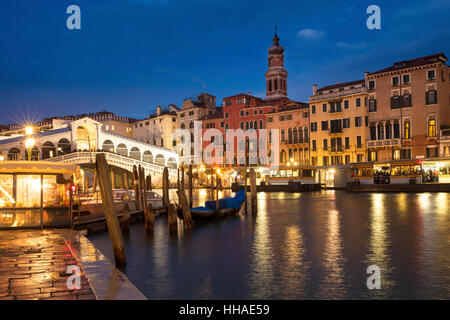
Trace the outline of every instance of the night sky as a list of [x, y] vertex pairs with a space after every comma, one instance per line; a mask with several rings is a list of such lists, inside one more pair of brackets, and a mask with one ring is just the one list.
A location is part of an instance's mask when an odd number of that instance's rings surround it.
[[[341, 1], [225, 0], [105, 0], [85, 1], [37, 0], [0, 1], [0, 124], [37, 120], [50, 116], [107, 110], [130, 117], [143, 118], [158, 105], [182, 104], [183, 99], [205, 92], [216, 95], [220, 105], [221, 98], [243, 92], [265, 97], [265, 74], [267, 68], [267, 50], [271, 45], [276, 24], [281, 45], [285, 47], [285, 66], [288, 72], [288, 95], [292, 100], [307, 101], [312, 92], [311, 85], [316, 82], [319, 86], [362, 79], [365, 71], [374, 71], [391, 65], [396, 61], [442, 52], [450, 58], [450, 0], [424, 1]], [[81, 7], [81, 30], [68, 30], [66, 26], [66, 9], [71, 3]], [[369, 30], [366, 26], [366, 9], [371, 3], [381, 7], [381, 30]]]

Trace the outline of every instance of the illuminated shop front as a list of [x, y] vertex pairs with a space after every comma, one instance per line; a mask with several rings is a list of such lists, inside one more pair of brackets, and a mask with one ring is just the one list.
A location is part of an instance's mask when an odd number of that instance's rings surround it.
[[10, 161], [8, 162], [3, 162], [0, 167], [0, 228], [69, 227], [71, 222], [70, 201], [68, 187], [68, 180], [73, 174], [76, 168], [74, 165], [66, 164], [60, 164], [41, 161], [40, 162], [18, 161]]

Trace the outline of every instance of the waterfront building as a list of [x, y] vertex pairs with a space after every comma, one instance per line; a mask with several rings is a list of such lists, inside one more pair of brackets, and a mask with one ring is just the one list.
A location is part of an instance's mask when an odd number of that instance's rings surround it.
[[[196, 99], [192, 98], [185, 99], [181, 107], [181, 110], [177, 111], [177, 122], [180, 129], [188, 130], [191, 136], [191, 150], [186, 152], [187, 154], [183, 153], [183, 150], [180, 151], [180, 158], [181, 164], [185, 165], [197, 163], [201, 162], [201, 159], [195, 159], [194, 145], [195, 125], [196, 121], [200, 123], [198, 130], [201, 132], [201, 119], [205, 116], [216, 112], [216, 97], [206, 93], [201, 93]], [[201, 136], [199, 142], [201, 147]], [[177, 141], [178, 145], [181, 141]]]
[[[290, 102], [285, 107], [281, 108], [276, 107], [275, 110], [266, 114], [267, 130], [279, 130], [279, 150], [280, 154], [279, 161], [279, 165], [291, 165], [310, 164], [309, 134], [309, 108], [307, 104], [301, 103]], [[268, 149], [270, 153], [270, 146], [276, 142], [272, 140], [273, 135], [269, 134]]]
[[450, 126], [450, 84], [450, 69], [446, 64], [447, 58], [443, 53], [439, 53], [410, 60], [395, 62], [393, 66], [370, 73], [366, 73], [365, 82], [367, 87], [369, 132], [367, 143], [369, 161], [383, 160], [434, 158], [445, 155], [446, 150], [444, 145], [445, 135], [440, 148], [439, 132]]
[[132, 135], [134, 139], [155, 145], [156, 146], [162, 147], [173, 150], [176, 145], [176, 141], [173, 141], [172, 134], [178, 127], [178, 119], [177, 112], [181, 110], [176, 106], [171, 104], [166, 110], [163, 110], [161, 106], [157, 106], [156, 113], [152, 114], [146, 119], [136, 121], [133, 125]]
[[313, 85], [313, 95], [309, 98], [310, 112], [310, 134], [311, 164], [319, 166], [336, 165], [346, 164], [358, 162], [362, 162], [366, 160], [366, 150], [365, 143], [366, 139], [368, 122], [367, 115], [367, 94], [364, 79], [355, 81], [325, 86], [317, 90], [317, 85]]

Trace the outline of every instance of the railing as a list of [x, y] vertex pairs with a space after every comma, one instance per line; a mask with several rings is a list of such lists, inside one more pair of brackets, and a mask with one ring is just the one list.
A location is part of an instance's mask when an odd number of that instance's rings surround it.
[[388, 140], [367, 140], [367, 146], [370, 147], [377, 147], [392, 146], [396, 146], [400, 145], [400, 139], [390, 139]]
[[366, 91], [365, 87], [361, 87], [363, 88], [357, 88], [340, 91], [323, 94], [320, 95], [318, 94], [314, 96], [310, 96], [310, 102], [315, 101], [333, 98], [335, 98], [348, 95], [353, 94], [361, 93]]

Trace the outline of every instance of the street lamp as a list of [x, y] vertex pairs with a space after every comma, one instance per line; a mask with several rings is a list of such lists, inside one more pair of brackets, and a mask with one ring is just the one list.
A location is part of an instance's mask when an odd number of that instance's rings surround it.
[[30, 137], [31, 138], [28, 138], [25, 142], [25, 146], [28, 152], [28, 160], [31, 161], [31, 156], [32, 150], [35, 144], [35, 140], [34, 139]]
[[0, 161], [4, 161], [5, 159], [3, 155], [0, 155]]
[[32, 126], [28, 125], [30, 126], [26, 126], [25, 131], [27, 136], [28, 134], [28, 136], [32, 135], [34, 130]]

